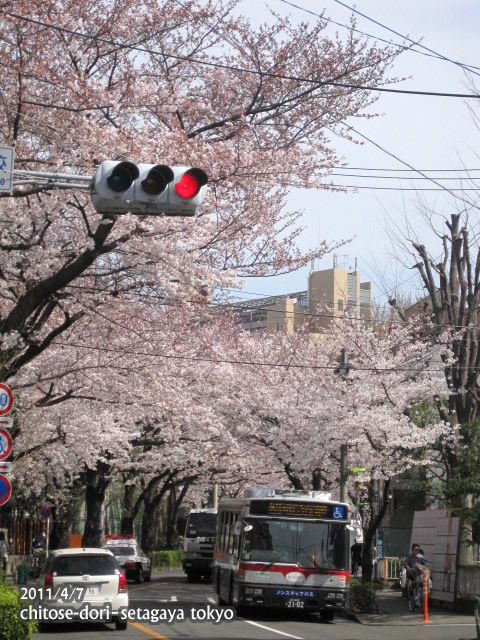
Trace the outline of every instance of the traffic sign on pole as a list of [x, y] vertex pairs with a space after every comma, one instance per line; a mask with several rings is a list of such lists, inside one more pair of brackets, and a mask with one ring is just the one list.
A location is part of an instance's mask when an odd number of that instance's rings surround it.
[[11, 472], [13, 468], [13, 464], [10, 462], [0, 462], [0, 473], [6, 473]]
[[11, 496], [12, 491], [10, 482], [6, 476], [0, 473], [0, 507], [7, 503]]
[[40, 511], [40, 516], [43, 520], [47, 520], [51, 518], [52, 514], [51, 509], [48, 507], [43, 507]]
[[3, 416], [9, 413], [13, 406], [13, 394], [10, 388], [6, 384], [0, 383], [0, 416]]
[[12, 439], [8, 431], [0, 428], [0, 461], [6, 459], [10, 454], [12, 450]]
[[8, 417], [0, 417], [0, 428], [9, 429], [13, 427], [13, 419]]
[[11, 192], [13, 187], [14, 154], [14, 147], [6, 147], [0, 146], [0, 192]]

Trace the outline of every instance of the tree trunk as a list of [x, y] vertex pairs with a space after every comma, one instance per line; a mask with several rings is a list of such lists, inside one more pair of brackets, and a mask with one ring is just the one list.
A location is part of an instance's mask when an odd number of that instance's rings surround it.
[[82, 543], [82, 547], [101, 547], [103, 544], [103, 533], [100, 528], [102, 508], [105, 498], [105, 493], [106, 489], [110, 483], [109, 475], [111, 470], [109, 465], [98, 461], [96, 469], [89, 469], [86, 474], [85, 505], [85, 525]]
[[134, 484], [125, 484], [124, 493], [122, 515], [120, 527], [120, 533], [133, 534], [134, 532], [134, 518], [136, 514], [134, 512], [134, 493], [136, 488]]
[[70, 545], [71, 524], [73, 520], [76, 508], [76, 500], [61, 506], [51, 506], [52, 513], [53, 527], [50, 535], [49, 544], [50, 550], [53, 550], [63, 548], [68, 548]]
[[387, 509], [389, 502], [388, 494], [390, 485], [390, 479], [384, 481], [383, 486], [383, 491], [379, 489], [378, 503], [379, 505], [377, 510], [377, 492], [374, 486], [375, 480], [371, 481], [368, 486], [368, 498], [370, 518], [364, 532], [364, 541], [362, 553], [362, 583], [371, 582], [373, 574], [374, 546], [376, 532], [382, 521]]
[[183, 486], [178, 496], [177, 493], [177, 487], [172, 487], [169, 494], [168, 504], [167, 519], [166, 542], [167, 549], [177, 549], [179, 540], [178, 531], [178, 513], [181, 505], [192, 482], [186, 482]]
[[[472, 524], [468, 522], [462, 517], [461, 522], [461, 534], [459, 550], [458, 566], [472, 565], [474, 564], [473, 545], [473, 537]], [[465, 509], [471, 509], [473, 506], [473, 496], [470, 493], [462, 498], [462, 507]]]
[[161, 477], [157, 478], [155, 482], [151, 482], [143, 495], [144, 510], [142, 520], [142, 542], [141, 546], [145, 553], [149, 554], [154, 550], [155, 540], [155, 528], [153, 525], [157, 518], [162, 499], [167, 491], [172, 487], [172, 480], [175, 474], [169, 474], [162, 487], [158, 489], [160, 483], [165, 476], [165, 473]]

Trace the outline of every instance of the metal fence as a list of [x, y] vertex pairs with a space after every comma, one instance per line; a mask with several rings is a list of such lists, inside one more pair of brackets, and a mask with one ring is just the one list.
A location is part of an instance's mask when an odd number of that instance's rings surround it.
[[390, 581], [400, 580], [401, 575], [401, 571], [403, 559], [398, 557], [385, 557], [381, 558], [377, 558], [376, 569], [377, 567], [377, 578], [386, 581], [392, 580]]

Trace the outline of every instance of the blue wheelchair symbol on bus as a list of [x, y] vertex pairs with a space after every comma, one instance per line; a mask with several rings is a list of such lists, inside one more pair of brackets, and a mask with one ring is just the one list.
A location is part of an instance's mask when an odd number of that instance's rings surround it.
[[344, 507], [342, 506], [335, 506], [333, 512], [333, 518], [336, 519], [343, 519], [344, 517]]

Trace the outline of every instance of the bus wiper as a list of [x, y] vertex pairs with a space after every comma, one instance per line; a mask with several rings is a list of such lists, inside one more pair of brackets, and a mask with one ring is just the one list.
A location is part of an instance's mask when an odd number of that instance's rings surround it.
[[318, 564], [314, 557], [307, 553], [305, 549], [301, 548], [299, 548], [299, 551], [303, 553], [319, 571], [321, 568]]

